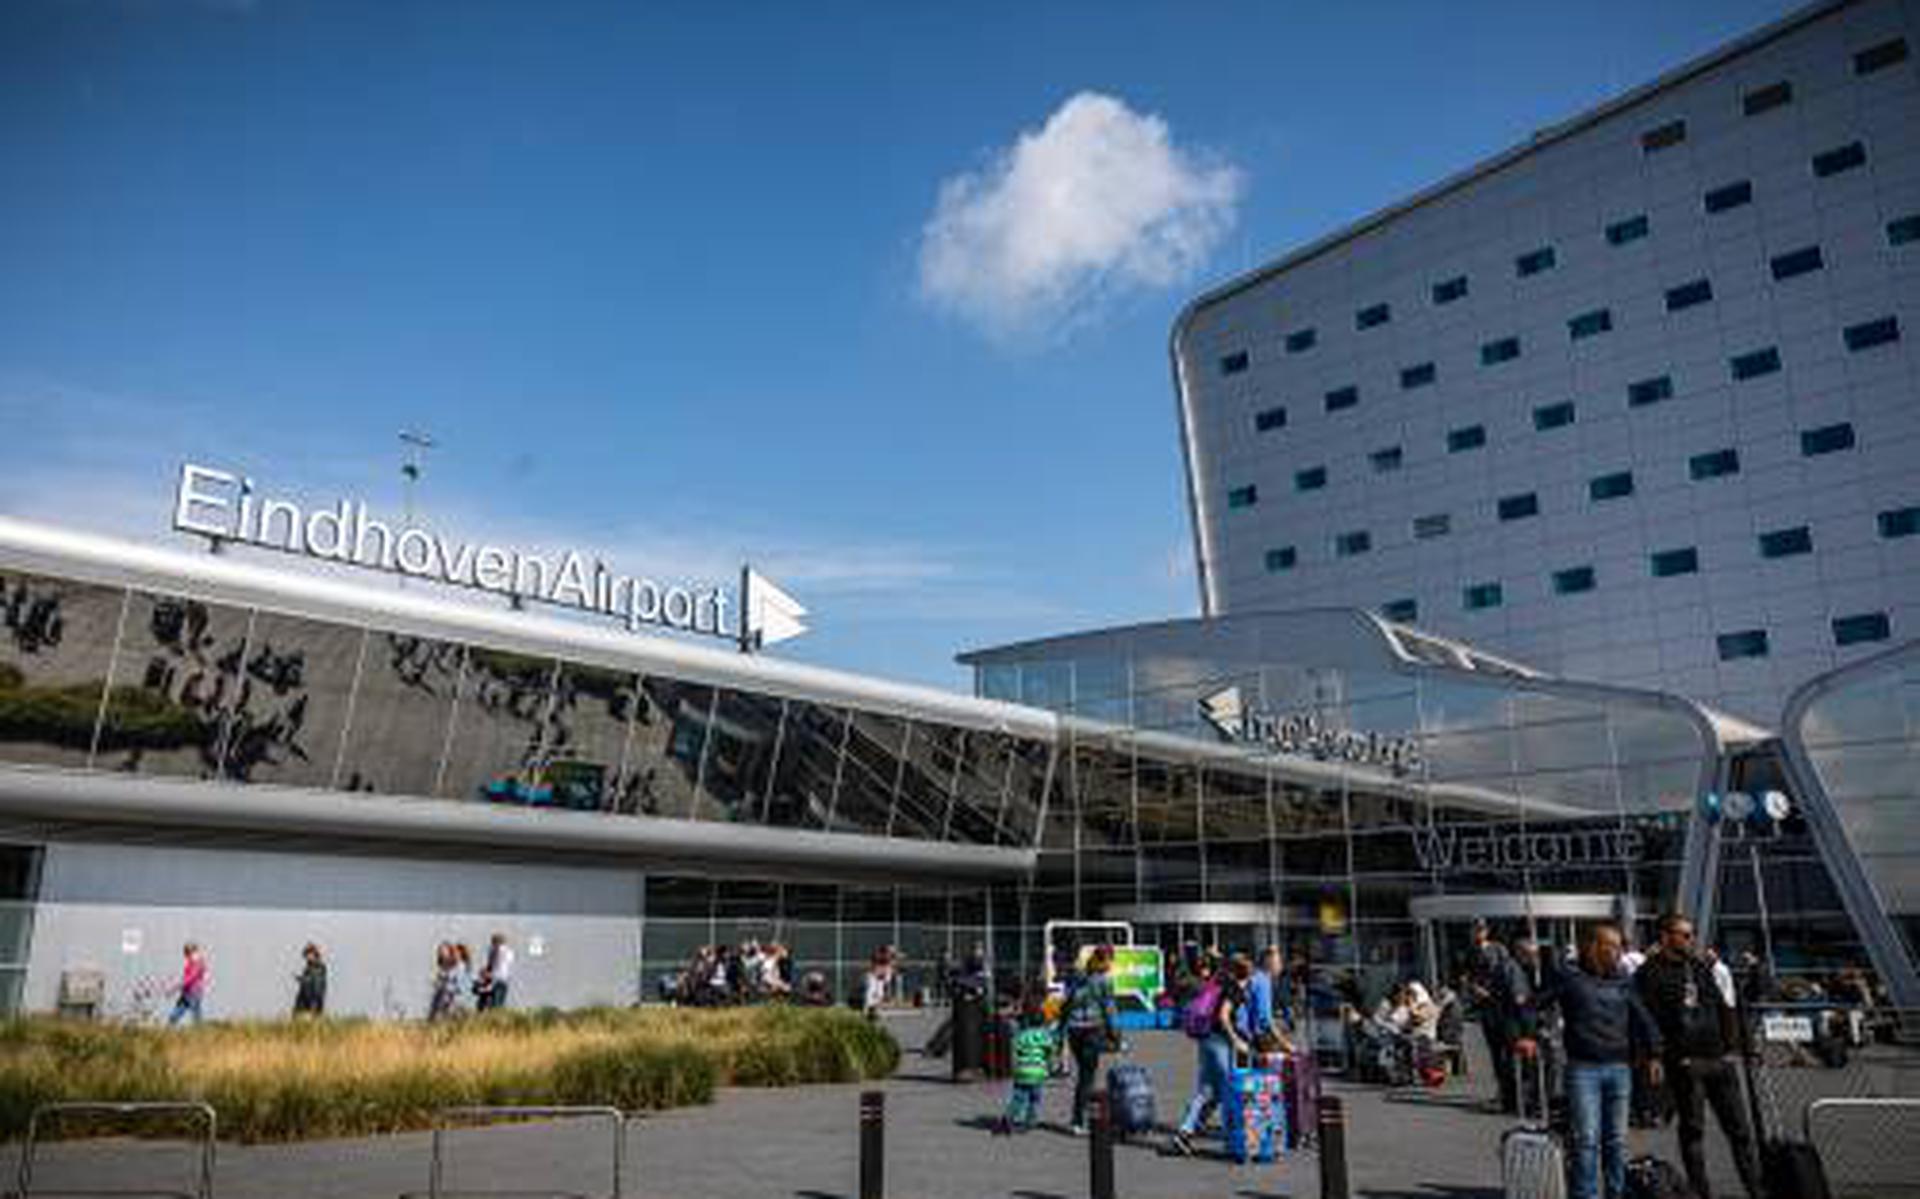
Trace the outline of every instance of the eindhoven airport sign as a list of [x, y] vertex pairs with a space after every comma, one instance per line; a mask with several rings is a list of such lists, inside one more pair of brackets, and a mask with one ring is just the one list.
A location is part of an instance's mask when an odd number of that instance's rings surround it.
[[454, 539], [415, 525], [390, 524], [373, 518], [366, 502], [343, 498], [332, 506], [306, 509], [289, 500], [259, 495], [252, 480], [236, 473], [189, 463], [181, 466], [172, 527], [208, 538], [215, 548], [227, 543], [245, 544], [348, 565], [431, 580], [615, 617], [634, 630], [649, 625], [737, 640], [744, 650], [759, 648], [805, 633], [805, 607], [756, 572], [743, 567], [737, 593], [721, 586], [663, 584], [651, 578], [611, 572], [603, 562], [574, 550], [546, 556], [491, 544]]
[[1232, 686], [1199, 699], [1200, 714], [1227, 739], [1264, 747], [1276, 753], [1384, 767], [1399, 776], [1418, 770], [1424, 764], [1416, 739], [1335, 728], [1326, 724], [1316, 713], [1282, 715], [1246, 707], [1239, 686]]

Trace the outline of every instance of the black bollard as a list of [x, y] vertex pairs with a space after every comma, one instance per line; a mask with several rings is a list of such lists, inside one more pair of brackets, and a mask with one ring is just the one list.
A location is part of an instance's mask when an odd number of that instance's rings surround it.
[[859, 1107], [859, 1199], [884, 1199], [884, 1124], [885, 1118], [884, 1093], [879, 1091], [861, 1092]]
[[1321, 1199], [1351, 1199], [1347, 1162], [1346, 1141], [1347, 1121], [1343, 1101], [1338, 1097], [1326, 1096], [1320, 1100], [1318, 1117]]
[[1090, 1097], [1090, 1113], [1091, 1123], [1089, 1141], [1090, 1163], [1090, 1199], [1115, 1199], [1115, 1166], [1114, 1143], [1108, 1096], [1106, 1090], [1095, 1090]]

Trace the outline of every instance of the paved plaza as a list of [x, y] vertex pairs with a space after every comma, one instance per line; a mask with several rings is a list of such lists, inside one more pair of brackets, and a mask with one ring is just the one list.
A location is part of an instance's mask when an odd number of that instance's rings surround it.
[[[625, 1194], [646, 1199], [851, 1199], [857, 1192], [857, 1113], [860, 1084], [774, 1090], [727, 1090], [711, 1106], [654, 1114], [629, 1125]], [[992, 1136], [986, 1123], [1006, 1097], [1005, 1083], [954, 1085], [943, 1063], [908, 1051], [897, 1074], [883, 1085], [887, 1108], [887, 1194], [894, 1199], [1074, 1199], [1088, 1192], [1087, 1144], [1063, 1131], [1069, 1083], [1049, 1087], [1045, 1127], [1013, 1139]], [[1377, 1199], [1490, 1199], [1498, 1194], [1497, 1148], [1511, 1120], [1481, 1111], [1481, 1085], [1490, 1085], [1483, 1067], [1437, 1091], [1401, 1096], [1376, 1087], [1329, 1083], [1350, 1108], [1350, 1168], [1355, 1194]], [[215, 1193], [223, 1199], [389, 1199], [427, 1189], [430, 1138], [423, 1133], [387, 1137], [274, 1146], [220, 1146]], [[604, 1195], [611, 1193], [611, 1142], [604, 1129], [539, 1123], [495, 1128], [451, 1137], [445, 1185], [456, 1192]], [[1117, 1173], [1122, 1198], [1319, 1196], [1316, 1158], [1304, 1153], [1276, 1165], [1238, 1166], [1217, 1155], [1188, 1160], [1163, 1155], [1156, 1140], [1118, 1148]], [[187, 1188], [192, 1175], [186, 1155], [174, 1146], [115, 1142], [54, 1146], [35, 1185], [51, 1189]], [[1176, 1119], [1193, 1077], [1192, 1046], [1176, 1032], [1138, 1035], [1131, 1054], [1155, 1075], [1162, 1122]], [[932, 1027], [929, 1016], [913, 1013], [888, 1020], [904, 1046], [918, 1046]], [[1675, 1159], [1671, 1132], [1636, 1133], [1636, 1146]]]

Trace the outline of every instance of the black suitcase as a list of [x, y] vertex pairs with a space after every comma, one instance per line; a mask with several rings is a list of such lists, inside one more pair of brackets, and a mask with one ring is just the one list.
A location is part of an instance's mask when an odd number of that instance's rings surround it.
[[1763, 1140], [1759, 1151], [1761, 1172], [1766, 1199], [1833, 1199], [1819, 1154], [1812, 1144], [1775, 1137]]

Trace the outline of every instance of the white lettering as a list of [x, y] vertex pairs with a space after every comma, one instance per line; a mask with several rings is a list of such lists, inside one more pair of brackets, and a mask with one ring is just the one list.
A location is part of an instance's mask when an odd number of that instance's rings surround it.
[[[418, 528], [410, 527], [401, 532], [395, 547], [395, 558], [399, 567], [403, 572], [420, 575], [433, 573], [436, 550], [435, 542], [426, 532]], [[409, 561], [408, 546], [418, 547], [418, 561]]]
[[230, 507], [230, 501], [223, 496], [203, 489], [204, 484], [217, 484], [230, 487], [238, 482], [233, 474], [191, 464], [184, 464], [177, 491], [174, 527], [182, 531], [213, 537], [231, 536], [230, 527], [200, 516], [194, 510], [196, 506], [223, 510]]
[[570, 551], [566, 556], [555, 578], [552, 591], [547, 598], [553, 603], [568, 603], [574, 606], [591, 607], [584, 561], [578, 552]]
[[[281, 500], [266, 500], [260, 504], [257, 530], [251, 539], [259, 543], [285, 549], [290, 552], [304, 553], [306, 548], [302, 538], [304, 531], [302, 512], [295, 504]], [[284, 516], [286, 523], [286, 535], [284, 539], [276, 539], [272, 533], [271, 524], [277, 516]]]
[[473, 555], [473, 546], [469, 543], [461, 543], [455, 552], [450, 552], [445, 537], [436, 536], [435, 540], [442, 568], [443, 577], [449, 582], [464, 583], [468, 581]]
[[538, 555], [521, 555], [514, 573], [514, 590], [516, 594], [527, 595], [543, 599], [548, 597], [548, 563]]
[[687, 589], [679, 587], [669, 587], [664, 594], [665, 622], [672, 627], [686, 629], [693, 625], [694, 597]]
[[[393, 567], [393, 536], [391, 528], [384, 523], [368, 519], [366, 505], [362, 503], [356, 507], [354, 545], [352, 562], [362, 565], [373, 565], [390, 571]], [[367, 548], [369, 533], [377, 533], [379, 537], [379, 554], [370, 560]]]
[[510, 589], [513, 575], [510, 556], [507, 551], [495, 546], [482, 545], [475, 556], [474, 579], [479, 587], [490, 590], [504, 591]]
[[[351, 505], [343, 499], [337, 512], [330, 509], [316, 509], [307, 519], [305, 534], [307, 552], [315, 556], [347, 561], [349, 557], [349, 550], [347, 530], [351, 521]], [[329, 531], [331, 535], [327, 544], [323, 545], [321, 535], [323, 531]]]

